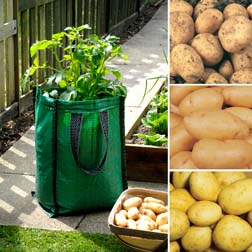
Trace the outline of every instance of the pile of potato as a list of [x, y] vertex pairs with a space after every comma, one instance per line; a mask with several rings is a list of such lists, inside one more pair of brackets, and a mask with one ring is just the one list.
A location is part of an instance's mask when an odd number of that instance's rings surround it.
[[170, 142], [170, 169], [195, 169], [199, 168], [206, 169], [247, 169], [252, 168], [252, 86], [215, 86], [196, 85], [192, 86], [182, 85], [170, 86], [170, 89]]
[[171, 83], [175, 83], [176, 76], [183, 78], [182, 82], [189, 83], [225, 84], [230, 83], [247, 84], [252, 83], [252, 5], [244, 7], [243, 5], [236, 3], [227, 4], [222, 13], [217, 7], [219, 0], [200, 0], [194, 9], [189, 1], [177, 0], [171, 0], [170, 5], [170, 47], [171, 51], [170, 56], [170, 76], [172, 76]]
[[119, 212], [115, 214], [114, 222], [117, 226], [140, 230], [157, 232], [161, 232], [168, 233], [168, 206], [166, 206], [164, 201], [153, 197], [146, 197], [142, 198], [142, 197], [135, 196], [127, 199], [122, 203], [122, 208]]
[[209, 252], [213, 251], [218, 252], [223, 251], [227, 252], [234, 251], [252, 251], [252, 179], [250, 174], [239, 172], [173, 172], [170, 187], [170, 252], [179, 252], [182, 248], [186, 251], [202, 252], [204, 251]]

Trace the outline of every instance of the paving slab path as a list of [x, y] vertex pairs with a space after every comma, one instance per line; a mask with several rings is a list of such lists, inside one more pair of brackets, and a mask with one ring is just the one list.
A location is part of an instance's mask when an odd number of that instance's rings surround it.
[[[110, 233], [107, 222], [109, 211], [92, 213], [93, 214], [82, 214], [71, 216], [65, 216], [54, 218], [48, 218], [44, 211], [38, 205], [35, 199], [31, 196], [31, 192], [35, 190], [35, 173], [36, 169], [35, 158], [34, 126], [30, 130], [5, 153], [0, 158], [0, 225], [17, 225], [21, 226], [57, 230], [71, 230], [75, 229], [86, 232], [99, 233]], [[130, 57], [128, 62], [115, 61], [111, 62], [120, 69], [123, 75], [123, 81], [128, 89], [128, 95], [126, 100], [125, 119], [126, 124], [125, 135], [127, 136], [134, 123], [155, 94], [163, 84], [161, 80], [157, 83], [151, 92], [147, 95], [142, 104], [140, 104], [145, 88], [146, 79], [163, 75], [167, 75], [167, 67], [163, 54], [167, 49], [168, 36], [167, 31], [167, 1], [165, 1], [153, 17], [143, 28], [140, 32], [135, 35], [123, 45], [124, 52]], [[129, 181], [129, 187], [142, 187], [162, 190], [167, 191], [167, 185], [163, 184], [133, 181]], [[155, 82], [150, 81], [149, 86]]]

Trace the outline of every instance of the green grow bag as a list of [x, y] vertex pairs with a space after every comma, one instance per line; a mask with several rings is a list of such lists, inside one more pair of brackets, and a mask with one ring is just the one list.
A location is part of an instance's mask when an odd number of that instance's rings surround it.
[[48, 213], [51, 216], [76, 212], [86, 212], [99, 209], [107, 209], [112, 207], [119, 196], [127, 187], [124, 145], [125, 147], [124, 130], [124, 97], [111, 97], [102, 99], [71, 102], [50, 98], [43, 95], [43, 91], [37, 87], [35, 98], [35, 124], [36, 132], [35, 136], [36, 148], [36, 197], [39, 203]]

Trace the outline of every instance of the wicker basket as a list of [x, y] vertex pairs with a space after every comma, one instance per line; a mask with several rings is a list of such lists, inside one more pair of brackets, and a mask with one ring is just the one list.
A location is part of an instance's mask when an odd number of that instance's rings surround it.
[[114, 217], [117, 212], [122, 209], [122, 203], [128, 198], [134, 196], [145, 197], [149, 196], [161, 199], [162, 200], [167, 203], [168, 197], [168, 193], [166, 192], [148, 189], [138, 188], [133, 188], [126, 190], [121, 194], [110, 213], [108, 220], [109, 227], [112, 233], [114, 233], [121, 242], [132, 249], [136, 251], [144, 251], [161, 252], [165, 251], [167, 247], [167, 243], [168, 235], [164, 233], [153, 232], [149, 231], [145, 231], [132, 229], [116, 226], [114, 223]]

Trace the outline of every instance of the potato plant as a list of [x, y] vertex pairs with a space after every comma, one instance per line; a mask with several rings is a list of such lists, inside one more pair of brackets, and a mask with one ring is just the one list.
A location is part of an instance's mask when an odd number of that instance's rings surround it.
[[172, 0], [170, 4], [170, 69], [171, 83], [191, 83], [222, 84], [248, 84], [252, 83], [252, 5], [251, 1], [228, 1], [206, 0], [194, 1]]

